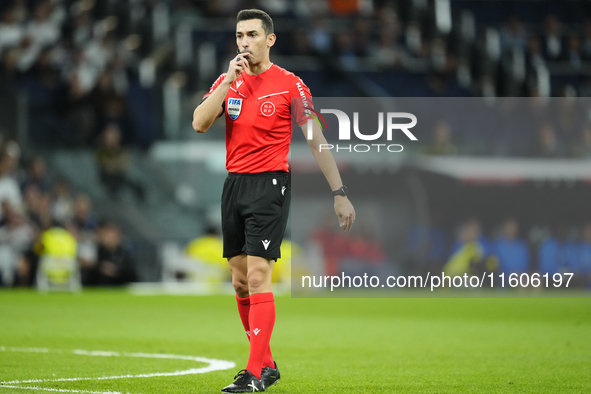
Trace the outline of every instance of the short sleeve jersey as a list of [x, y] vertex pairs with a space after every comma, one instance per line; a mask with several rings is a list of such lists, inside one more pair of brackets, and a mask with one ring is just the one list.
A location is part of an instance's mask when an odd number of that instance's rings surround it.
[[[292, 125], [291, 126], [292, 112], [299, 126], [307, 123], [307, 112], [304, 108], [313, 108], [310, 91], [300, 78], [282, 68], [272, 64], [268, 70], [258, 75], [250, 75], [245, 72], [232, 84], [224, 100], [226, 124], [226, 169], [232, 173], [257, 173], [273, 171], [288, 171], [288, 157], [291, 139]], [[227, 77], [225, 72], [214, 83], [204, 98], [208, 97], [221, 83]], [[296, 98], [295, 105], [292, 105], [292, 98]]]

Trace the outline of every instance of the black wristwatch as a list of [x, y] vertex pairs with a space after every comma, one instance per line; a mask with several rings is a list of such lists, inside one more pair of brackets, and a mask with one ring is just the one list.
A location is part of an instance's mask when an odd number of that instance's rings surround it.
[[342, 187], [334, 191], [332, 191], [332, 196], [347, 196], [348, 194], [348, 189], [347, 187], [343, 185]]

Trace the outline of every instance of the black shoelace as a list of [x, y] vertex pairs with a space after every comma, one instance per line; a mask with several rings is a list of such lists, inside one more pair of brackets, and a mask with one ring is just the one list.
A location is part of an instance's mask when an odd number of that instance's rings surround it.
[[251, 372], [245, 369], [242, 369], [244, 370], [240, 370], [235, 376], [234, 379], [238, 379], [239, 377], [243, 378], [247, 376], [248, 375], [246, 374], [251, 375]]

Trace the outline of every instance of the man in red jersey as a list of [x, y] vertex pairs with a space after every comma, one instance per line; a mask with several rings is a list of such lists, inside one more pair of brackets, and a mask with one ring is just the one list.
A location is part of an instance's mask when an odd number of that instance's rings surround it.
[[[271, 63], [269, 53], [276, 40], [271, 19], [267, 13], [259, 10], [241, 10], [237, 16], [236, 37], [239, 53], [229, 64], [228, 72], [219, 77], [194, 112], [192, 126], [198, 132], [203, 134], [224, 111], [226, 118], [226, 167], [229, 173], [224, 185], [222, 197], [222, 224], [224, 248], [224, 257], [228, 259], [241, 319], [250, 342], [250, 352], [247, 366], [236, 375], [234, 383], [221, 390], [225, 393], [260, 392], [279, 381], [280, 375], [271, 353], [269, 344], [275, 320], [275, 306], [271, 286], [272, 269], [275, 262], [280, 257], [280, 247], [287, 223], [291, 193], [288, 159], [291, 137], [292, 110], [303, 132], [307, 135], [307, 119], [303, 107], [312, 107], [310, 90], [297, 76]], [[343, 185], [333, 157], [329, 150], [319, 151], [319, 145], [327, 143], [319, 127], [315, 126], [308, 143], [315, 158], [333, 191], [335, 211], [343, 231], [349, 231], [355, 219], [355, 211], [347, 196], [347, 189]], [[298, 111], [292, 109], [292, 97], [296, 99]]]

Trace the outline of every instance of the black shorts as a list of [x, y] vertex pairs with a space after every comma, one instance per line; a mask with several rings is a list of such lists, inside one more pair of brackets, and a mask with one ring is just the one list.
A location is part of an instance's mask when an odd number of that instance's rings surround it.
[[287, 223], [291, 198], [291, 189], [290, 174], [286, 172], [268, 172], [264, 173], [252, 174], [229, 173], [224, 184], [222, 198], [223, 257], [230, 258], [243, 253], [249, 255], [277, 259], [281, 257], [280, 248], [285, 231]]

